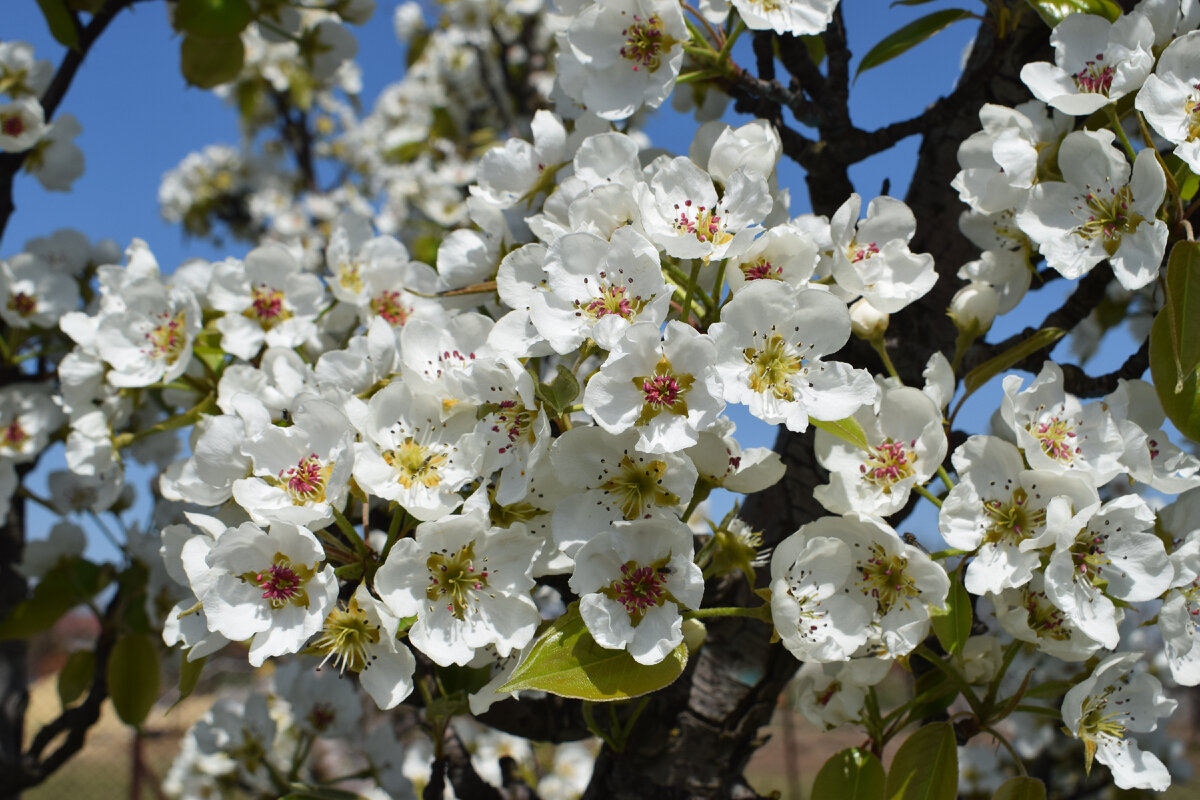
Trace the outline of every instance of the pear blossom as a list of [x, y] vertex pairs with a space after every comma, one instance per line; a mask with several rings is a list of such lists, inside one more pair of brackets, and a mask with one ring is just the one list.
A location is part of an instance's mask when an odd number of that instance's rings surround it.
[[869, 448], [866, 452], [820, 429], [814, 434], [817, 459], [830, 473], [830, 482], [813, 489], [813, 496], [834, 515], [854, 511], [884, 516], [894, 513], [903, 507], [913, 486], [926, 484], [944, 459], [947, 447], [940, 411], [924, 393], [913, 387], [883, 388], [877, 411], [868, 405], [860, 408], [853, 416], [863, 429]]
[[[1195, 527], [1170, 555], [1174, 576], [1164, 597], [1158, 616], [1158, 627], [1163, 639], [1165, 653], [1172, 677], [1179, 685], [1192, 686], [1200, 684], [1200, 648], [1196, 644], [1200, 626], [1200, 554], [1200, 527]], [[1192, 492], [1178, 499], [1177, 504], [1194, 514], [1197, 499], [1200, 495]]]
[[0, 151], [11, 153], [20, 153], [31, 149], [46, 132], [43, 108], [35, 97], [22, 97], [12, 102], [0, 105]]
[[34, 49], [29, 43], [18, 41], [0, 42], [0, 92], [14, 98], [25, 96], [39, 97], [48, 87], [53, 77], [54, 67], [49, 60], [34, 58]]
[[82, 134], [82, 127], [72, 113], [63, 113], [47, 126], [44, 134], [25, 157], [24, 168], [35, 176], [47, 191], [69, 191], [72, 184], [84, 173], [84, 153], [72, 140]]
[[1193, 31], [1171, 42], [1161, 55], [1154, 73], [1147, 77], [1135, 101], [1136, 108], [1144, 114], [1147, 121], [1156, 131], [1175, 146], [1175, 154], [1190, 166], [1193, 172], [1200, 173], [1200, 67], [1200, 31]]
[[559, 36], [557, 64], [558, 79], [564, 93], [587, 110], [604, 119], [617, 120], [627, 118], [642, 106], [657, 108], [671, 92], [683, 61], [683, 45], [689, 38], [681, 8], [674, 0], [598, 0], [581, 10]]
[[548, 192], [552, 186], [542, 186], [546, 179], [552, 179], [558, 167], [568, 161], [566, 131], [561, 120], [548, 111], [538, 110], [530, 123], [533, 136], [532, 143], [516, 138], [508, 139], [503, 146], [488, 151], [480, 160], [476, 184], [472, 185], [471, 192], [502, 208], [508, 208], [523, 200], [533, 201], [533, 194], [540, 190]]
[[725, 401], [747, 405], [751, 414], [768, 423], [784, 423], [791, 431], [805, 431], [809, 417], [824, 420], [842, 419], [875, 398], [877, 389], [867, 372], [836, 361], [822, 361], [823, 357], [840, 349], [850, 337], [850, 319], [844, 304], [831, 294], [814, 288], [795, 292], [764, 280], [745, 287], [723, 308], [721, 321], [711, 326], [708, 332], [717, 348], [717, 369], [724, 387]]
[[1003, 380], [1004, 395], [1000, 409], [1001, 417], [1012, 432], [1031, 467], [1061, 474], [1072, 473], [1085, 477], [1099, 488], [1125, 469], [1120, 460], [1125, 450], [1125, 444], [1117, 419], [1103, 403], [1081, 404], [1078, 399], [1064, 391], [1062, 369], [1053, 362], [1046, 362], [1039, 374], [1029, 386], [1021, 390], [1021, 378], [1012, 374]]
[[52, 270], [47, 263], [37, 256], [24, 252], [6, 261], [0, 261], [0, 319], [13, 328], [55, 328], [63, 314], [76, 308], [79, 301], [78, 284], [68, 276]]
[[48, 385], [35, 383], [15, 383], [0, 390], [0, 460], [12, 464], [21, 464], [34, 461], [46, 447], [54, 430], [62, 423], [62, 415], [51, 396], [51, 389]]
[[388, 609], [397, 617], [417, 616], [409, 631], [409, 642], [440, 665], [469, 663], [477, 649], [492, 644], [503, 657], [530, 642], [539, 619], [530, 591], [534, 586], [530, 571], [539, 543], [518, 524], [505, 529], [491, 528], [481, 510], [419, 524], [414, 538], [399, 539], [375, 575], [375, 589]]
[[1026, 469], [1020, 451], [1008, 442], [993, 436], [971, 436], [951, 457], [959, 479], [943, 502], [939, 515], [939, 531], [949, 547], [976, 552], [964, 575], [964, 586], [974, 594], [996, 593], [1028, 583], [1039, 570], [1043, 554], [1040, 550], [1046, 531], [1046, 508], [1054, 497], [1066, 497], [1072, 507], [1081, 509], [1099, 501], [1090, 481], [1074, 476]]
[[661, 340], [658, 326], [648, 323], [637, 323], [630, 327], [597, 374], [588, 381], [583, 397], [583, 408], [609, 433], [618, 434], [632, 427], [640, 432], [636, 447], [646, 453], [676, 452], [696, 444], [698, 432], [714, 424], [724, 405], [720, 382], [714, 366], [715, 350], [709, 338], [677, 320], [666, 324]]
[[857, 659], [852, 661], [823, 663], [816, 669], [803, 669], [790, 690], [798, 709], [810, 723], [824, 730], [831, 730], [844, 724], [859, 721], [863, 712], [868, 690], [879, 683], [888, 674], [892, 661], [885, 659]]
[[854, 563], [850, 544], [832, 535], [836, 519], [825, 518], [804, 526], [776, 546], [771, 561], [771, 611], [773, 623], [785, 647], [800, 660], [824, 663], [848, 660], [870, 637], [869, 624], [873, 618], [874, 606], [859, 595], [843, 591], [853, 580]]
[[315, 536], [305, 528], [285, 523], [276, 523], [266, 532], [250, 521], [221, 534], [201, 562], [185, 557], [184, 564], [190, 582], [204, 608], [210, 629], [234, 641], [252, 640], [248, 659], [253, 666], [261, 666], [266, 658], [299, 651], [308, 640], [319, 631], [336, 599], [338, 586], [332, 566], [324, 564], [324, 551]]
[[712, 427], [699, 433], [697, 444], [686, 450], [700, 477], [711, 485], [740, 493], [749, 494], [760, 491], [778, 482], [785, 473], [785, 467], [778, 453], [767, 447], [742, 448], [734, 436], [736, 424], [727, 417], [721, 416]]
[[580, 596], [579, 611], [589, 631], [599, 646], [610, 649], [626, 649], [639, 664], [657, 664], [683, 642], [681, 608], [699, 608], [703, 594], [703, 577], [699, 568], [693, 561], [692, 535], [682, 522], [665, 517], [616, 524], [587, 542], [575, 553], [576, 568], [570, 580], [571, 589]]
[[1089, 658], [1102, 648], [1102, 644], [1089, 636], [1060, 608], [1047, 596], [1042, 572], [1033, 572], [1030, 580], [1017, 587], [1007, 587], [990, 596], [995, 606], [994, 612], [997, 621], [1003, 629], [1017, 640], [1032, 643], [1041, 651], [1054, 658], [1068, 662], [1080, 662]]
[[937, 280], [932, 257], [927, 254], [913, 254], [907, 247], [916, 230], [915, 218], [906, 204], [894, 198], [883, 196], [873, 199], [867, 209], [866, 218], [860, 221], [861, 197], [855, 193], [836, 211], [830, 221], [830, 233], [832, 241], [832, 273], [839, 287], [847, 292], [865, 297], [875, 308], [888, 313], [897, 312], [929, 291]]
[[1110, 767], [1115, 785], [1125, 789], [1141, 788], [1164, 792], [1172, 781], [1168, 770], [1155, 755], [1141, 750], [1130, 733], [1147, 733], [1157, 729], [1159, 718], [1168, 716], [1175, 710], [1177, 703], [1164, 695], [1159, 680], [1147, 672], [1134, 669], [1144, 656], [1139, 652], [1112, 654], [1098, 664], [1092, 674], [1067, 692], [1061, 709], [1064, 726], [1070, 734], [1084, 742], [1085, 766], [1090, 768], [1093, 758]]
[[731, 0], [747, 28], [754, 30], [773, 30], [778, 34], [807, 35], [818, 34], [825, 30], [832, 18], [838, 0]]
[[1081, 277], [1106, 258], [1123, 287], [1132, 290], [1142, 288], [1155, 279], [1164, 254], [1168, 234], [1166, 223], [1155, 218], [1166, 192], [1166, 179], [1151, 148], [1140, 151], [1131, 168], [1114, 143], [1115, 135], [1106, 129], [1095, 131], [1080, 130], [1067, 135], [1059, 148], [1058, 161], [1065, 182], [1042, 182], [1033, 188], [1026, 207], [1016, 215], [1021, 229], [1034, 241], [1050, 266], [1069, 278]]
[[769, 229], [755, 240], [745, 252], [730, 261], [725, 273], [732, 292], [738, 292], [744, 285], [757, 280], [774, 280], [786, 282], [798, 289], [802, 288], [815, 271], [818, 257], [817, 245], [807, 234], [790, 225], [780, 225]]
[[339, 680], [339, 675], [317, 669], [307, 660], [294, 659], [282, 663], [272, 675], [275, 697], [284, 701], [290, 706], [291, 720], [302, 735], [349, 739], [354, 736], [362, 719], [362, 705], [352, 685], [348, 682]]
[[1098, 14], [1069, 14], [1051, 32], [1050, 41], [1055, 50], [1055, 63], [1037, 62], [1026, 64], [1021, 71], [1021, 79], [1038, 99], [1068, 114], [1079, 116], [1091, 114], [1128, 93], [1137, 91], [1153, 68], [1154, 58], [1151, 51], [1154, 41], [1154, 30], [1147, 18], [1139, 14], [1124, 15], [1113, 23]]

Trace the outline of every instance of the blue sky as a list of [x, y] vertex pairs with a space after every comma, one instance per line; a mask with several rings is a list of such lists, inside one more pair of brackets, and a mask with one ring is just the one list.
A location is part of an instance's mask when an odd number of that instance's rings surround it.
[[[147, 240], [166, 271], [190, 257], [220, 258], [244, 255], [247, 246], [233, 241], [223, 248], [185, 237], [180, 228], [167, 224], [158, 214], [157, 193], [160, 177], [191, 152], [213, 143], [237, 143], [236, 113], [211, 92], [186, 87], [178, 69], [178, 39], [168, 24], [165, 4], [142, 3], [119, 15], [86, 59], [61, 109], [79, 117], [84, 132], [77, 142], [85, 152], [87, 171], [71, 193], [47, 193], [31, 176], [19, 175], [15, 189], [16, 210], [0, 248], [0, 257], [14, 253], [28, 239], [64, 227], [75, 227], [94, 239], [111, 237], [124, 247], [134, 236]], [[865, 73], [852, 88], [851, 113], [858, 126], [870, 129], [913, 115], [951, 89], [976, 24], [969, 21], [956, 24], [925, 44], [882, 67]], [[957, 6], [982, 11], [982, 3], [939, 0], [920, 6], [887, 8], [882, 0], [844, 0], [854, 65], [876, 42], [905, 23], [938, 9]], [[380, 2], [373, 21], [356, 30], [364, 79], [364, 106], [370, 108], [381, 87], [400, 77], [404, 55], [391, 27], [395, 2]], [[890, 179], [892, 195], [905, 195], [919, 140], [910, 137], [894, 149], [853, 167], [850, 173], [865, 201], [877, 194], [885, 178]], [[2, 38], [31, 42], [38, 57], [58, 62], [63, 51], [50, 37], [35, 0], [6, 0]], [[648, 131], [657, 145], [685, 153], [695, 125], [691, 120], [665, 110], [649, 122]], [[792, 187], [792, 214], [809, 211], [801, 170], [785, 158], [779, 168], [781, 185]], [[747, 444], [771, 444], [775, 430], [743, 414], [736, 417]], [[1012, 321], [1000, 321], [993, 336], [1002, 337], [1026, 324], [1024, 315], [1011, 315]], [[901, 527], [919, 532], [936, 523], [931, 513], [923, 513]], [[747, 35], [739, 44], [734, 56], [749, 67], [752, 63]], [[987, 413], [983, 402], [969, 404], [962, 419], [970, 419], [973, 405], [981, 426]], [[981, 392], [993, 406], [995, 393]]]

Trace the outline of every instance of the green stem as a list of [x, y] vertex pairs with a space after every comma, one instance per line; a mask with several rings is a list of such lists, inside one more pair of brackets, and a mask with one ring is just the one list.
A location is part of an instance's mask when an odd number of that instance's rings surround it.
[[964, 678], [949, 664], [931, 650], [927, 645], [922, 644], [917, 646], [913, 653], [920, 656], [946, 676], [967, 702], [975, 716], [982, 719], [982, 702]]
[[943, 466], [939, 465], [936, 471], [936, 473], [941, 479], [947, 491], [952, 490], [956, 483], [952, 480]]
[[1055, 719], [1061, 719], [1061, 711], [1058, 709], [1033, 705], [1021, 704], [1016, 707], [1015, 711], [1039, 715]]
[[203, 416], [216, 408], [215, 398], [213, 394], [208, 394], [200, 402], [183, 414], [174, 415], [151, 427], [136, 431], [123, 433], [113, 437], [113, 444], [116, 449], [122, 449], [139, 440], [154, 434], [194, 425]]
[[899, 380], [903, 383], [888, 353], [887, 348], [882, 336], [876, 336], [869, 340], [871, 345], [875, 351], [880, 357], [886, 370], [890, 376]]
[[331, 507], [335, 523], [340, 531], [343, 533], [357, 554], [364, 557], [370, 555], [370, 551], [366, 544], [353, 526], [340, 510]]
[[687, 619], [692, 619], [712, 617], [745, 617], [758, 619], [771, 624], [770, 605], [765, 604], [754, 608], [744, 607], [715, 607], [705, 608], [684, 612], [683, 617]]
[[1109, 103], [1105, 108], [1108, 117], [1112, 127], [1118, 139], [1121, 143], [1128, 157], [1131, 162], [1135, 160], [1137, 153], [1125, 132], [1119, 116], [1113, 103]]
[[691, 315], [692, 301], [697, 289], [697, 284], [700, 271], [703, 265], [701, 260], [695, 259], [686, 287], [684, 300], [682, 304], [683, 322], [688, 323]]
[[933, 494], [923, 486], [915, 483], [912, 488], [917, 493], [934, 504], [940, 509], [943, 505], [942, 500]]
[[582, 714], [587, 730], [606, 744], [611, 749], [615, 752], [620, 752], [620, 749], [612, 739], [607, 732], [603, 731], [597, 723], [594, 716], [593, 703], [584, 700], [581, 707]]
[[740, 36], [746, 29], [745, 23], [739, 18], [737, 23], [733, 30], [726, 38], [724, 44], [718, 54], [718, 61], [723, 62], [728, 59], [730, 53], [733, 45]]

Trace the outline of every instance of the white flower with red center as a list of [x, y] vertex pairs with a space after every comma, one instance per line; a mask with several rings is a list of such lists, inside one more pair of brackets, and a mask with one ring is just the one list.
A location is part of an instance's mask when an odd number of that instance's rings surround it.
[[1200, 486], [1200, 458], [1179, 448], [1162, 429], [1165, 421], [1165, 415], [1153, 386], [1146, 381], [1121, 379], [1117, 389], [1103, 399], [1105, 406], [1116, 416], [1126, 443], [1126, 449], [1120, 460], [1132, 477], [1160, 492], [1174, 494]]
[[904, 507], [913, 485], [925, 485], [945, 457], [947, 444], [943, 430], [941, 412], [921, 390], [909, 387], [883, 388], [878, 411], [868, 404], [852, 415], [863, 429], [870, 449], [865, 451], [821, 430], [816, 431], [815, 447], [818, 460], [830, 473], [830, 483], [814, 488], [814, 497], [832, 513], [839, 514], [853, 510], [885, 517]]
[[773, 623], [785, 647], [800, 660], [824, 663], [849, 660], [868, 640], [875, 606], [861, 595], [844, 591], [854, 578], [851, 547], [836, 535], [842, 520], [827, 516], [803, 526], [776, 546], [771, 559], [771, 610]]
[[27, 463], [36, 459], [47, 445], [51, 435], [62, 422], [63, 416], [58, 407], [51, 398], [51, 389], [44, 384], [28, 383], [17, 383], [0, 390], [0, 461], [11, 464]]
[[930, 607], [943, 607], [951, 584], [945, 570], [917, 547], [904, 543], [892, 528], [876, 517], [851, 512], [841, 517], [822, 518], [806, 527], [808, 534], [837, 538], [848, 546], [851, 563], [850, 576], [843, 587], [842, 594], [868, 607], [868, 639], [854, 657], [873, 656], [899, 657], [912, 651], [928, 634], [930, 627]]
[[78, 306], [79, 298], [78, 284], [67, 275], [53, 271], [41, 258], [30, 254], [20, 254], [7, 261], [0, 261], [0, 318], [12, 328], [56, 328], [60, 317]]
[[1033, 644], [1041, 651], [1054, 658], [1069, 662], [1085, 661], [1102, 648], [1101, 643], [1085, 634], [1045, 593], [1043, 574], [1034, 571], [1029, 581], [1016, 588], [1010, 587], [992, 595], [996, 618], [1001, 627], [1016, 639]]
[[370, 398], [363, 418], [354, 420], [364, 440], [354, 444], [353, 476], [360, 487], [369, 494], [398, 503], [419, 520], [433, 520], [448, 514], [463, 502], [457, 490], [478, 477], [479, 445], [473, 434], [476, 420], [472, 409], [443, 418], [443, 405], [440, 399], [428, 393], [414, 391], [405, 381], [395, 381]]
[[176, 502], [184, 502], [207, 506], [218, 506], [231, 498], [233, 483], [251, 474], [253, 461], [242, 449], [243, 444], [258, 437], [272, 423], [268, 411], [256, 397], [248, 394], [238, 394], [229, 401], [232, 413], [203, 418], [194, 426], [190, 457], [169, 465], [160, 477], [159, 486], [164, 498]]
[[723, 194], [719, 199], [711, 176], [687, 157], [682, 156], [660, 162], [647, 183], [636, 184], [634, 190], [647, 236], [663, 251], [677, 258], [699, 258], [706, 260], [738, 257], [750, 247], [758, 226], [770, 212], [773, 204], [765, 178], [744, 168], [737, 169], [726, 180]]
[[466, 664], [475, 656], [476, 650], [491, 644], [502, 657], [530, 642], [540, 617], [530, 593], [534, 585], [530, 571], [540, 544], [518, 524], [505, 529], [490, 527], [482, 510], [419, 524], [414, 538], [399, 539], [375, 575], [375, 590], [389, 610], [399, 618], [417, 616], [409, 632], [409, 641], [439, 665]]
[[832, 420], [845, 418], [876, 397], [877, 389], [868, 372], [838, 361], [822, 361], [823, 357], [840, 349], [850, 337], [850, 319], [845, 304], [826, 291], [807, 289], [796, 292], [772, 282], [758, 281], [742, 289], [723, 309], [721, 322], [712, 325], [709, 334], [717, 348], [717, 370], [723, 382], [725, 402], [746, 404], [753, 415], [771, 424], [783, 423], [792, 431], [806, 431], [809, 419]]
[[316, 275], [303, 272], [300, 264], [288, 249], [276, 242], [253, 249], [242, 263], [230, 258], [216, 266], [209, 294], [213, 308], [226, 313], [215, 323], [222, 336], [222, 349], [245, 360], [252, 360], [264, 345], [297, 348], [316, 335], [315, 320], [326, 304], [325, 288]]
[[[111, 312], [105, 312], [103, 302], [93, 343], [99, 355], [111, 368], [107, 374], [107, 383], [117, 387], [141, 387], [160, 382], [168, 383], [182, 375], [190, 362], [193, 342], [201, 326], [201, 313], [196, 297], [187, 289], [163, 286], [155, 269], [154, 273], [121, 281], [118, 300], [115, 296], [110, 302]], [[105, 268], [121, 272], [120, 267]]]
[[332, 522], [334, 514], [345, 504], [353, 463], [353, 430], [339, 406], [310, 394], [297, 398], [291, 417], [293, 424], [287, 427], [267, 426], [256, 436], [244, 442], [240, 449], [253, 460], [252, 474], [232, 483], [233, 499], [259, 524], [282, 522], [319, 528]]
[[48, 88], [53, 76], [54, 68], [49, 60], [35, 60], [33, 47], [26, 42], [16, 41], [0, 42], [0, 92], [14, 98], [24, 96], [39, 96]]
[[972, 436], [951, 456], [959, 480], [945, 499], [939, 514], [939, 529], [948, 546], [975, 553], [964, 575], [964, 585], [972, 594], [998, 593], [1006, 588], [1023, 586], [1040, 569], [1043, 553], [1040, 549], [1053, 543], [1044, 539], [1046, 531], [1046, 508], [1053, 498], [1063, 496], [1076, 508], [1083, 508], [1097, 502], [1098, 498], [1090, 480], [1073, 475], [1026, 469], [1020, 451], [1008, 442], [993, 436]]
[[1107, 258], [1122, 286], [1129, 290], [1140, 289], [1156, 279], [1168, 237], [1166, 223], [1155, 218], [1166, 192], [1166, 179], [1151, 148], [1139, 152], [1132, 168], [1114, 145], [1114, 134], [1106, 129], [1095, 131], [1077, 131], [1067, 135], [1059, 148], [1058, 163], [1065, 182], [1043, 182], [1034, 187], [1025, 208], [1016, 215], [1020, 228], [1034, 241], [1050, 266], [1069, 278], [1078, 278]]
[[0, 151], [11, 153], [20, 153], [32, 149], [47, 130], [42, 107], [35, 97], [22, 97], [10, 103], [0, 105]]
[[415, 659], [410, 650], [397, 640], [400, 619], [371, 594], [366, 584], [361, 583], [346, 604], [340, 603], [327, 616], [319, 634], [313, 639], [307, 650], [323, 657], [321, 667], [331, 661], [341, 677], [347, 671], [357, 674], [362, 685], [381, 710], [391, 709], [409, 695], [414, 687], [412, 676], [415, 670]]
[[481, 476], [500, 470], [494, 498], [499, 505], [510, 505], [523, 500], [528, 490], [533, 471], [546, 454], [552, 439], [549, 419], [536, 399], [533, 376], [513, 359], [502, 359], [492, 362], [477, 362], [463, 384], [471, 401], [477, 406], [475, 436], [481, 441], [483, 456], [479, 469]]
[[48, 125], [42, 137], [25, 157], [24, 168], [36, 177], [47, 191], [69, 191], [74, 181], [83, 175], [84, 169], [84, 156], [82, 150], [72, 141], [82, 133], [82, 127], [72, 114], [63, 113], [52, 123]]
[[640, 322], [630, 328], [601, 368], [588, 382], [583, 395], [583, 408], [609, 433], [618, 434], [633, 427], [640, 433], [636, 447], [646, 453], [676, 452], [696, 444], [698, 432], [713, 425], [724, 407], [720, 381], [714, 365], [715, 349], [708, 337], [677, 321], [670, 321], [661, 335], [658, 326]]
[[576, 427], [556, 438], [551, 447], [550, 456], [558, 481], [575, 491], [560, 501], [554, 511], [552, 526], [555, 543], [570, 556], [583, 542], [608, 529], [614, 521], [657, 517], [676, 517], [690, 500], [697, 478], [696, 470], [686, 455], [672, 453], [648, 454], [636, 450], [637, 431], [632, 429], [616, 436], [598, 427]]
[[287, 702], [289, 725], [297, 736], [347, 739], [355, 735], [361, 722], [363, 710], [360, 698], [351, 682], [340, 680], [342, 676], [318, 669], [311, 659], [296, 659], [285, 660], [271, 673], [274, 699]]
[[606, 350], [614, 347], [634, 321], [647, 321], [659, 326], [665, 320], [670, 300], [670, 293], [663, 278], [659, 255], [653, 244], [630, 228], [618, 228], [609, 242], [594, 234], [581, 232], [564, 235], [548, 247], [545, 263], [547, 290], [534, 292], [529, 298], [530, 319], [537, 330], [557, 353], [570, 353], [590, 338]]
[[773, 30], [778, 34], [807, 35], [818, 34], [825, 30], [832, 18], [838, 0], [732, 0], [743, 22], [751, 30]]
[[445, 311], [432, 311], [409, 320], [400, 331], [400, 357], [408, 379], [423, 383], [427, 391], [437, 394], [449, 410], [457, 402], [466, 399], [467, 393], [464, 385], [475, 363], [492, 359], [496, 353], [487, 342], [495, 323], [491, 318], [477, 312], [463, 312], [449, 317]]
[[1175, 154], [1190, 166], [1192, 171], [1200, 174], [1200, 65], [1200, 31], [1193, 31], [1171, 43], [1161, 55], [1154, 73], [1147, 78], [1136, 99], [1135, 106], [1158, 133], [1175, 145]]
[[547, 110], [538, 110], [530, 121], [533, 143], [517, 138], [510, 138], [500, 147], [494, 148], [485, 153], [478, 163], [477, 184], [470, 187], [471, 195], [483, 198], [499, 208], [510, 208], [521, 202], [526, 202], [531, 208], [536, 195], [540, 193], [549, 194], [554, 187], [553, 178], [558, 168], [568, 161], [567, 136], [562, 120]]
[[676, 519], [660, 518], [614, 525], [582, 546], [575, 555], [576, 567], [569, 583], [572, 590], [580, 596], [579, 611], [590, 634], [602, 648], [627, 650], [638, 664], [658, 664], [683, 642], [681, 608], [694, 609], [700, 606], [704, 589], [701, 570], [693, 562], [693, 548], [691, 530]]
[[1060, 22], [1051, 33], [1050, 41], [1055, 50], [1055, 63], [1037, 62], [1026, 64], [1021, 71], [1021, 79], [1038, 99], [1068, 114], [1078, 116], [1091, 114], [1128, 93], [1137, 91], [1153, 68], [1154, 58], [1151, 52], [1155, 33], [1147, 18], [1139, 14], [1126, 15], [1111, 23], [1102, 16], [1087, 14], [1071, 14]]
[[1093, 758], [1110, 767], [1115, 785], [1124, 789], [1142, 788], [1163, 792], [1170, 786], [1171, 777], [1167, 769], [1153, 753], [1141, 751], [1131, 733], [1154, 732], [1160, 719], [1173, 713], [1178, 703], [1164, 695], [1160, 681], [1149, 673], [1135, 668], [1144, 660], [1141, 652], [1113, 654], [1101, 661], [1090, 676], [1067, 692], [1061, 710], [1065, 730], [1083, 741], [1086, 767], [1090, 768]]
[[265, 658], [296, 652], [319, 630], [336, 600], [338, 587], [332, 566], [324, 565], [324, 551], [315, 536], [303, 527], [276, 522], [267, 533], [250, 521], [220, 534], [201, 565], [184, 559], [189, 581], [203, 606], [210, 629], [234, 641], [252, 640], [248, 659], [253, 666], [261, 666]]
[[558, 38], [559, 46], [556, 64], [559, 83], [565, 94], [587, 110], [604, 119], [618, 120], [627, 118], [642, 106], [657, 108], [671, 92], [682, 63], [684, 44], [690, 39], [682, 12], [676, 0], [598, 0], [578, 13]]
[[1167, 589], [1175, 573], [1161, 541], [1153, 531], [1155, 516], [1143, 500], [1135, 495], [1125, 495], [1100, 505], [1094, 504], [1073, 513], [1066, 498], [1055, 498], [1047, 508], [1047, 530], [1054, 536], [1055, 547], [1044, 573], [1046, 594], [1084, 633], [1112, 650], [1121, 642], [1118, 629], [1127, 604], [1156, 599]]
[[798, 289], [804, 286], [816, 269], [818, 254], [816, 243], [805, 232], [789, 225], [781, 225], [768, 229], [764, 235], [758, 237], [742, 255], [730, 260], [725, 273], [731, 291], [735, 293], [748, 283], [761, 280], [785, 282]]
[[1098, 488], [1126, 469], [1120, 460], [1126, 447], [1119, 425], [1111, 412], [1103, 403], [1095, 402], [1083, 406], [1076, 397], [1064, 392], [1062, 369], [1054, 362], [1046, 362], [1041, 372], [1029, 386], [1020, 391], [1021, 376], [1009, 375], [1003, 381], [1004, 398], [1001, 403], [1001, 417], [1016, 436], [1017, 444], [1033, 469], [1061, 474], [1072, 473], [1088, 479]]
[[911, 210], [902, 201], [886, 196], [875, 197], [868, 206], [865, 219], [860, 220], [861, 198], [856, 192], [836, 211], [830, 221], [830, 233], [832, 244], [832, 274], [839, 287], [848, 292], [865, 297], [876, 309], [890, 313], [897, 312], [929, 291], [937, 280], [932, 255], [912, 253], [907, 245], [915, 233], [916, 223]]
[[380, 317], [393, 327], [399, 327], [415, 314], [440, 307], [436, 300], [417, 295], [432, 295], [438, 291], [437, 273], [428, 265], [410, 260], [408, 252], [402, 243], [390, 236], [373, 237], [369, 222], [361, 217], [346, 214], [338, 219], [326, 251], [326, 261], [329, 273], [328, 285], [335, 299], [358, 307], [360, 320], [367, 326], [374, 317]]

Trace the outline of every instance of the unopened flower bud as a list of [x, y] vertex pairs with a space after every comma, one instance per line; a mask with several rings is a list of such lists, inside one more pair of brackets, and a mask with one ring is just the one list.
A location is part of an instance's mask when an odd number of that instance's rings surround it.
[[977, 337], [985, 333], [991, 326], [997, 312], [998, 298], [994, 289], [987, 284], [972, 282], [959, 290], [951, 300], [949, 314], [959, 331], [966, 335]]
[[877, 309], [865, 299], [860, 299], [851, 305], [849, 310], [851, 321], [852, 331], [856, 336], [865, 340], [870, 340], [883, 335], [887, 329], [890, 318], [888, 314]]

